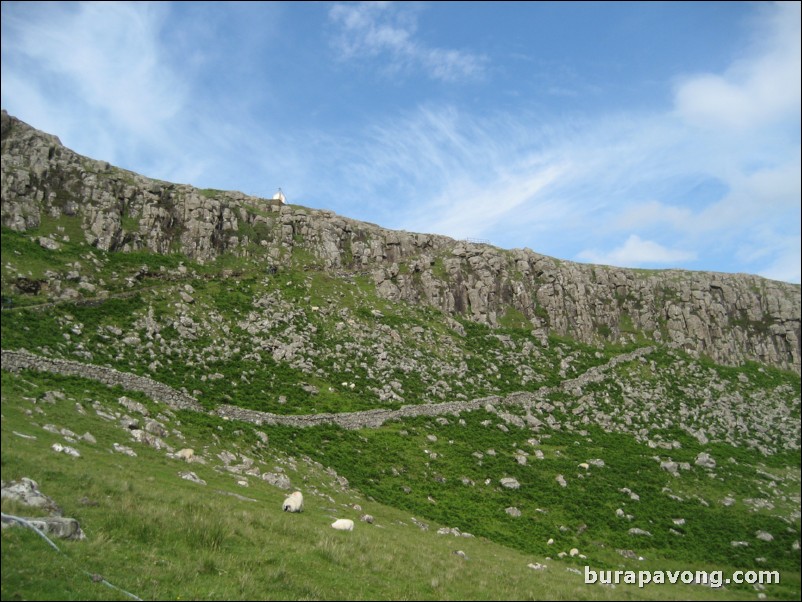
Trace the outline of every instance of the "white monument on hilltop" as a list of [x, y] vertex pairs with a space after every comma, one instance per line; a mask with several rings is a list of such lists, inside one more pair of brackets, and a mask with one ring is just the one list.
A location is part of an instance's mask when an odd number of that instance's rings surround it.
[[286, 199], [284, 194], [281, 189], [282, 188], [279, 188], [272, 198], [274, 200], [278, 200], [282, 205], [286, 204]]

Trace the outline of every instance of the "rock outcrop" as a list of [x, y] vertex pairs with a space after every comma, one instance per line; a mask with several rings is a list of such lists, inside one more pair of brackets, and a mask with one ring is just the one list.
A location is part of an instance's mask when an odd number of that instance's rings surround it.
[[40, 491], [37, 483], [30, 478], [24, 477], [18, 481], [2, 482], [0, 489], [3, 499], [8, 499], [25, 506], [49, 512], [49, 516], [41, 516], [25, 518], [3, 514], [2, 523], [3, 528], [20, 525], [34, 528], [40, 532], [57, 538], [75, 540], [82, 540], [86, 538], [77, 520], [73, 518], [63, 517], [60, 507], [50, 498]]
[[64, 147], [56, 137], [38, 131], [2, 111], [2, 225], [20, 232], [35, 228], [45, 220], [77, 220], [87, 243], [102, 250], [123, 252], [144, 249], [163, 254], [180, 249], [188, 258], [206, 263], [224, 253], [263, 259], [267, 267], [289, 263], [296, 249], [311, 257], [308, 268], [371, 275], [380, 297], [424, 304], [494, 326], [511, 319], [524, 320], [545, 337], [549, 332], [591, 343], [628, 340], [638, 336], [678, 346], [693, 354], [709, 356], [717, 362], [734, 365], [752, 360], [800, 372], [800, 287], [749, 275], [701, 272], [633, 270], [560, 261], [525, 249], [505, 250], [435, 235], [392, 231], [335, 215], [331, 212], [284, 205], [275, 200], [158, 181], [81, 156]]

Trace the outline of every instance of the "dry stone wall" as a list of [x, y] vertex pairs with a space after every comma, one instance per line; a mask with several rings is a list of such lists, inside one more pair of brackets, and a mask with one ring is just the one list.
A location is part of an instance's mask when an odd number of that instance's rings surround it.
[[[648, 357], [655, 349], [651, 347], [643, 347], [615, 357], [603, 365], [594, 367], [575, 378], [565, 380], [556, 387], [543, 387], [534, 392], [520, 392], [503, 397], [493, 396], [474, 400], [404, 406], [396, 410], [382, 409], [339, 414], [281, 415], [244, 409], [229, 405], [218, 405], [212, 413], [225, 419], [239, 420], [257, 425], [280, 425], [303, 428], [332, 423], [346, 429], [377, 428], [390, 421], [419, 416], [438, 417], [437, 422], [448, 421], [447, 417], [481, 409], [496, 416], [481, 423], [506, 431], [510, 427], [530, 428], [535, 434], [543, 429], [576, 431], [582, 434], [587, 425], [595, 424], [607, 431], [631, 434], [638, 441], [656, 449], [674, 450], [679, 442], [664, 440], [660, 434], [669, 428], [680, 428], [703, 444], [713, 440], [753, 448], [766, 455], [799, 449], [798, 403], [789, 403], [792, 387], [784, 384], [773, 391], [757, 391], [744, 395], [697, 364], [672, 369], [667, 378], [675, 378], [681, 371], [687, 379], [688, 372], [705, 375], [696, 385], [684, 387], [687, 394], [700, 402], [695, 404], [666, 404], [664, 383], [623, 382], [624, 395], [633, 401], [611, 405], [605, 393], [593, 394], [587, 386], [608, 379], [617, 379], [617, 365], [636, 361], [648, 370]], [[2, 350], [2, 368], [11, 371], [30, 369], [84, 377], [142, 392], [174, 409], [204, 410], [194, 398], [148, 378], [121, 372], [107, 367], [41, 357], [22, 351]]]
[[43, 218], [70, 216], [80, 220], [87, 244], [109, 251], [149, 250], [160, 253], [178, 249], [194, 260], [210, 261], [222, 253], [262, 257], [273, 266], [286, 264], [298, 248], [314, 259], [312, 269], [370, 274], [381, 298], [425, 304], [495, 327], [509, 315], [523, 316], [544, 339], [549, 332], [588, 342], [629, 340], [636, 336], [680, 346], [691, 354], [708, 356], [720, 363], [736, 365], [751, 359], [800, 373], [800, 287], [749, 275], [700, 272], [632, 270], [559, 261], [526, 249], [504, 250], [487, 245], [454, 240], [443, 236], [392, 231], [323, 211], [285, 205], [236, 192], [210, 191], [153, 180], [79, 155], [62, 146], [56, 137], [40, 132], [2, 112], [2, 224], [19, 232], [37, 227]]
[[[344, 413], [325, 413], [305, 415], [282, 415], [246, 409], [226, 404], [218, 406], [214, 413], [223, 418], [240, 420], [258, 425], [283, 425], [303, 428], [329, 424], [334, 424], [346, 429], [377, 428], [390, 421], [419, 416], [430, 416], [457, 415], [462, 412], [485, 408], [490, 404], [514, 404], [529, 408], [544, 398], [553, 389], [546, 387], [535, 393], [517, 393], [505, 397], [491, 396], [468, 401], [455, 401], [436, 404], [406, 405], [396, 410], [381, 409]], [[41, 356], [24, 351], [1, 350], [2, 369], [14, 372], [26, 369], [87, 378], [112, 386], [117, 386], [144, 393], [153, 400], [167, 405], [171, 408], [204, 411], [201, 405], [194, 397], [147, 377], [119, 371], [109, 367]], [[587, 384], [601, 380], [604, 374], [619, 363], [628, 362], [653, 352], [653, 347], [644, 347], [616, 357], [606, 364], [591, 369], [577, 378], [564, 381], [560, 387], [567, 391], [580, 389]]]
[[126, 389], [144, 393], [155, 401], [163, 403], [174, 409], [185, 409], [198, 411], [202, 409], [201, 405], [191, 396], [150, 378], [120, 371], [109, 367], [40, 356], [23, 351], [1, 350], [2, 370], [16, 372], [26, 369], [91, 379], [110, 386], [120, 386]]

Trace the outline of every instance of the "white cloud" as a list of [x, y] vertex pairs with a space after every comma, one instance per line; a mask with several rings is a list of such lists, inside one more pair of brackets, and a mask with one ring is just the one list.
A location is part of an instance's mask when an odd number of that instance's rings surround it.
[[687, 224], [686, 230], [701, 233], [706, 233], [712, 230], [730, 230], [739, 234], [741, 230], [751, 230], [760, 225], [772, 224], [776, 227], [787, 227], [788, 214], [795, 209], [798, 214], [802, 192], [800, 185], [802, 174], [799, 161], [799, 148], [795, 152], [791, 149], [786, 150], [791, 157], [790, 162], [784, 157], [778, 157], [775, 165], [749, 173], [741, 171], [732, 174], [730, 179], [731, 191], [719, 201], [711, 204], [698, 212], [696, 218]]
[[[224, 11], [220, 6], [177, 7], [169, 3], [135, 2], [85, 2], [75, 3], [3, 3], [2, 100], [4, 110], [40, 129], [59, 136], [62, 142], [77, 152], [161, 179], [204, 186], [242, 188], [256, 195], [267, 190], [247, 188], [248, 164], [254, 165], [254, 156], [272, 165], [285, 163], [286, 151], [276, 158], [264, 150], [265, 127], [249, 119], [245, 95], [220, 82], [245, 57], [275, 31], [276, 10], [257, 7], [254, 13], [245, 13], [246, 7], [231, 5], [220, 21], [243, 29], [233, 44], [212, 45], [222, 28], [210, 24], [208, 11]], [[182, 19], [179, 28], [170, 19]]]
[[88, 2], [71, 7], [47, 6], [42, 9], [33, 25], [19, 31], [14, 50], [35, 61], [40, 69], [58, 86], [63, 86], [70, 95], [75, 95], [94, 108], [108, 114], [115, 122], [125, 124], [129, 129], [152, 131], [177, 114], [184, 102], [181, 78], [166, 63], [159, 50], [158, 37], [165, 11], [157, 4], [98, 3]]
[[799, 284], [802, 278], [802, 262], [800, 259], [800, 244], [802, 241], [799, 236], [791, 237], [782, 241], [782, 248], [776, 249], [771, 258], [769, 264], [757, 272], [761, 275], [766, 278]]
[[416, 16], [414, 9], [389, 2], [366, 2], [355, 4], [336, 4], [329, 10], [329, 18], [342, 27], [335, 41], [335, 46], [342, 58], [348, 60], [367, 57], [378, 57], [390, 59], [384, 64], [385, 70], [392, 73], [421, 69], [432, 79], [447, 81], [472, 80], [482, 76], [487, 62], [486, 57], [459, 50], [431, 47], [415, 38]]
[[620, 214], [614, 219], [614, 226], [622, 230], [645, 229], [655, 226], [669, 226], [676, 230], [685, 230], [692, 224], [694, 217], [692, 211], [686, 207], [674, 206], [666, 204], [657, 200], [650, 200], [624, 208]]
[[632, 267], [646, 265], [661, 265], [680, 264], [684, 262], [696, 260], [696, 253], [677, 249], [670, 249], [653, 241], [641, 239], [638, 235], [632, 234], [622, 245], [606, 253], [594, 249], [582, 250], [576, 257], [593, 263], [623, 267]]
[[137, 153], [172, 155], [175, 162], [181, 157], [177, 147], [176, 126], [188, 103], [188, 90], [184, 79], [171, 65], [159, 39], [169, 7], [159, 3], [83, 3], [24, 3], [4, 9], [3, 40], [3, 106], [11, 113], [59, 135], [64, 143], [80, 152], [114, 162], [132, 162]]
[[536, 205], [542, 220], [555, 220], [562, 216], [567, 208], [547, 201], [541, 203], [538, 198], [541, 192], [561, 177], [566, 170], [566, 165], [547, 165], [533, 172], [507, 174], [498, 178], [489, 186], [472, 185], [468, 174], [464, 174], [465, 180], [459, 183], [459, 188], [453, 187], [446, 190], [433, 203], [434, 210], [430, 211], [423, 207], [416, 215], [407, 217], [407, 228], [413, 230], [430, 230], [458, 238], [485, 238], [498, 224], [516, 220], [515, 216], [526, 205], [530, 211]]
[[708, 73], [695, 75], [681, 82], [676, 91], [676, 111], [685, 121], [704, 128], [735, 128], [741, 130], [757, 128], [787, 116], [799, 113], [802, 65], [800, 58], [800, 2], [780, 2], [768, 7], [760, 7], [763, 11], [755, 41], [748, 57], [736, 61], [721, 75]]
[[396, 116], [373, 124], [363, 132], [359, 132], [332, 155], [340, 162], [329, 167], [333, 172], [349, 174], [347, 193], [356, 199], [371, 199], [375, 202], [369, 208], [374, 214], [385, 213], [381, 221], [387, 226], [416, 231], [433, 232], [459, 238], [489, 238], [488, 232], [516, 220], [522, 212], [536, 212], [543, 221], [556, 220], [572, 208], [570, 204], [543, 197], [544, 193], [567, 175], [571, 165], [560, 157], [546, 154], [531, 145], [530, 136], [539, 137], [535, 120], [523, 127], [521, 121], [500, 115], [479, 117], [450, 108], [421, 108], [400, 118]]

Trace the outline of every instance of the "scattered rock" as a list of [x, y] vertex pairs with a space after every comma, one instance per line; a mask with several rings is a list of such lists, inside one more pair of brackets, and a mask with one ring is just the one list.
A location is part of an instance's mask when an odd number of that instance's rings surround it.
[[48, 250], [54, 251], [60, 249], [61, 247], [60, 243], [48, 237], [39, 237], [38, 242], [40, 246]]
[[454, 528], [443, 527], [443, 528], [438, 529], [437, 534], [440, 535], [452, 535], [456, 537], [465, 537], [470, 538], [475, 537], [471, 534], [466, 532], [461, 532], [459, 528], [454, 527]]
[[136, 452], [132, 448], [117, 443], [113, 443], [113, 450], [118, 453], [122, 453], [131, 457], [137, 457]]
[[16, 431], [12, 431], [13, 434], [19, 437], [26, 439], [32, 440], [36, 440], [38, 438], [36, 437], [37, 436], [20, 433]]
[[695, 460], [695, 465], [708, 469], [712, 469], [716, 467], [716, 461], [708, 453], [704, 452], [700, 452], [697, 456]]
[[288, 490], [292, 487], [291, 482], [289, 478], [286, 474], [282, 473], [274, 473], [268, 472], [262, 474], [261, 478], [265, 481], [274, 486], [284, 490]]
[[54, 500], [42, 493], [39, 489], [37, 482], [24, 476], [22, 479], [8, 482], [2, 481], [2, 485], [0, 489], [0, 496], [4, 499], [9, 499], [28, 506], [45, 510], [51, 514], [59, 516], [62, 514], [61, 508], [56, 504]]
[[423, 531], [428, 531], [429, 529], [429, 524], [425, 522], [419, 520], [414, 517], [411, 517], [411, 522], [417, 526], [417, 527]]
[[677, 462], [671, 461], [660, 461], [660, 468], [668, 472], [677, 478], [679, 475], [679, 466]]
[[79, 458], [81, 455], [79, 451], [69, 446], [65, 446], [59, 443], [54, 443], [51, 445], [51, 449], [59, 453], [64, 453], [73, 457]]
[[179, 472], [178, 474], [182, 479], [186, 480], [202, 485], [206, 485], [206, 481], [200, 478], [193, 472]]
[[[81, 529], [78, 521], [74, 518], [56, 517], [31, 517], [19, 519], [33, 526], [41, 532], [56, 538], [72, 540], [83, 540], [87, 538]], [[11, 525], [19, 525], [20, 523], [12, 518], [3, 517], [3, 527]]]

